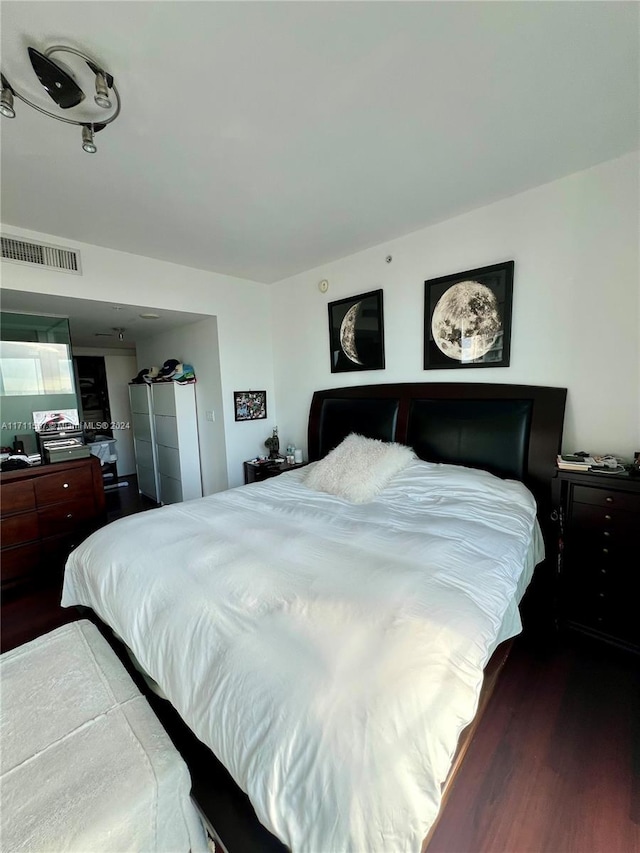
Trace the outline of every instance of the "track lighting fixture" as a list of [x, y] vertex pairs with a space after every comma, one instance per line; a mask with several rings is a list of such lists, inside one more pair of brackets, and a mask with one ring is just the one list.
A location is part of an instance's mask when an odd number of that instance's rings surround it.
[[94, 142], [94, 132], [90, 126], [86, 125], [82, 127], [82, 147], [85, 152], [90, 153], [97, 153], [97, 148]]
[[109, 97], [108, 87], [105, 75], [102, 71], [97, 71], [95, 79], [95, 87], [96, 93], [94, 97], [94, 100], [97, 105], [104, 109], [109, 109], [112, 107], [112, 103]]
[[[9, 82], [3, 72], [1, 76], [2, 90], [0, 105], [0, 113], [7, 118], [15, 118], [14, 96], [42, 114], [65, 123], [82, 126], [82, 147], [85, 152], [93, 154], [97, 152], [94, 135], [117, 118], [121, 108], [121, 101], [112, 76], [91, 57], [77, 49], [62, 45], [55, 45], [41, 52], [30, 46], [27, 50], [32, 69], [45, 92], [54, 104], [45, 98], [39, 103], [33, 101]], [[96, 87], [93, 102], [87, 100], [82, 86], [92, 86]], [[65, 53], [74, 58], [70, 61], [66, 58], [65, 64], [52, 57]], [[73, 63], [73, 68], [67, 66], [67, 62]], [[112, 113], [105, 116], [105, 111]]]
[[9, 87], [3, 85], [0, 101], [0, 113], [7, 118], [14, 118], [15, 114], [13, 92]]

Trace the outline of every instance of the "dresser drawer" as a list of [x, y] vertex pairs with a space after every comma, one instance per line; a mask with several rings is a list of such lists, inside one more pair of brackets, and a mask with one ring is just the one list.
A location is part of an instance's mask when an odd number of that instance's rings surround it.
[[39, 541], [29, 544], [3, 550], [1, 556], [0, 573], [2, 585], [14, 582], [27, 577], [35, 573], [38, 568], [41, 555], [41, 549]]
[[32, 481], [23, 481], [12, 483], [4, 483], [0, 490], [0, 511], [2, 516], [35, 509], [35, 497]]
[[640, 495], [626, 492], [618, 491], [613, 489], [579, 485], [574, 485], [572, 495], [573, 501], [585, 504], [590, 504], [595, 506], [617, 508], [626, 510], [637, 513], [640, 512]]
[[73, 531], [80, 523], [94, 517], [95, 513], [93, 503], [85, 499], [80, 499], [50, 506], [40, 510], [39, 514], [40, 524], [40, 536], [46, 537], [69, 533]]
[[42, 557], [42, 561], [50, 572], [59, 569], [63, 569], [69, 554], [90, 534], [90, 530], [79, 527], [71, 533], [54, 536], [43, 539], [41, 543]]
[[601, 632], [618, 639], [636, 646], [640, 644], [640, 622], [637, 618], [637, 613], [631, 604], [629, 598], [623, 599], [606, 593], [592, 596], [580, 596], [568, 605], [568, 619], [575, 624], [583, 626], [593, 631]]
[[576, 532], [594, 530], [592, 529], [614, 531], [631, 535], [638, 526], [638, 514], [615, 505], [598, 505], [574, 502], [570, 520], [571, 527], [576, 528]]
[[29, 542], [39, 538], [39, 533], [38, 514], [34, 512], [19, 515], [6, 517], [2, 519], [1, 528], [1, 543], [3, 548], [9, 547]]
[[38, 507], [42, 507], [64, 501], [81, 499], [90, 503], [90, 511], [94, 513], [93, 486], [91, 471], [85, 468], [77, 470], [68, 470], [57, 473], [52, 473], [38, 479], [35, 483], [35, 494]]

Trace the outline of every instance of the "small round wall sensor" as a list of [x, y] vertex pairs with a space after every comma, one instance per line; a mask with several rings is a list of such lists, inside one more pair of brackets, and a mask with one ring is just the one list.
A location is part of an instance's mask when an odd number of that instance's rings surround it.
[[324, 279], [319, 282], [318, 287], [321, 293], [325, 293], [328, 291], [329, 285], [329, 284], [328, 280]]
[[386, 263], [389, 264], [393, 261], [392, 255], [387, 255], [385, 259]]

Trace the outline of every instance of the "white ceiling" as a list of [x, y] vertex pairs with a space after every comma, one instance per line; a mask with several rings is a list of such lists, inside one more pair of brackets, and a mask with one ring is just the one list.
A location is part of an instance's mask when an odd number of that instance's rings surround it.
[[[5, 289], [2, 293], [2, 310], [8, 312], [67, 317], [69, 321], [71, 340], [74, 348], [81, 347], [132, 350], [141, 340], [168, 330], [204, 319], [205, 315], [188, 312], [174, 311], [142, 306], [120, 305], [92, 300], [33, 293]], [[160, 316], [156, 319], [142, 319], [139, 314], [154, 313]], [[124, 329], [124, 341], [119, 341], [116, 329]]]
[[93, 53], [113, 73], [123, 99], [122, 116], [97, 137], [98, 155], [82, 153], [78, 129], [47, 119], [17, 101], [18, 118], [2, 121], [2, 215], [4, 223], [268, 283], [638, 148], [638, 4], [621, 2], [194, 2], [2, 2], [2, 70], [16, 85], [34, 78], [23, 47], [67, 43]]

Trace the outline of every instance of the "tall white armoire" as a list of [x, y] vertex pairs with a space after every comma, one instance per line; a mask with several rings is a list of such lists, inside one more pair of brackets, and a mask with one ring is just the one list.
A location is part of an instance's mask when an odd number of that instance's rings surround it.
[[173, 382], [130, 385], [131, 402], [139, 491], [160, 503], [167, 504], [202, 497], [202, 490], [195, 390], [195, 385], [183, 385]]

